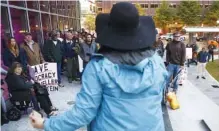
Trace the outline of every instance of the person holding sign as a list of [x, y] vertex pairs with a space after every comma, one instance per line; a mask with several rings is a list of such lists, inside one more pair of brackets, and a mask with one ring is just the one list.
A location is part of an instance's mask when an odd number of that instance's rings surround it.
[[59, 87], [65, 87], [63, 86], [65, 85], [61, 84], [61, 65], [63, 53], [63, 47], [61, 41], [59, 41], [57, 36], [57, 32], [55, 30], [51, 32], [51, 40], [48, 40], [46, 44], [45, 46], [44, 44], [44, 52], [45, 50], [44, 54], [47, 61], [48, 59], [48, 62], [52, 62], [57, 63], [57, 67], [58, 79]]
[[54, 107], [53, 107], [50, 99], [47, 93], [43, 94], [38, 95], [38, 94], [34, 89], [34, 85], [35, 85], [33, 80], [29, 80], [24, 76], [22, 74], [23, 69], [22, 68], [21, 64], [17, 62], [14, 62], [9, 70], [5, 80], [7, 80], [6, 81], [11, 92], [16, 91], [20, 91], [29, 90], [31, 93], [32, 101], [34, 106], [34, 110], [38, 111], [39, 113], [40, 109], [38, 105], [38, 101], [39, 102], [41, 107], [45, 112], [48, 116], [50, 116], [54, 114]]
[[[165, 131], [161, 104], [163, 91], [168, 73], [167, 72], [162, 59], [153, 49], [153, 45], [156, 39], [155, 26], [153, 19], [149, 16], [139, 16], [138, 11], [134, 5], [128, 2], [119, 2], [114, 5], [110, 14], [98, 14], [96, 18], [96, 25], [97, 37], [96, 42], [100, 43], [101, 47], [98, 53], [92, 56], [90, 61], [86, 66], [85, 70], [82, 77], [82, 89], [77, 95], [77, 100], [74, 106], [69, 110], [62, 114], [45, 119], [40, 116], [37, 112], [32, 112], [29, 117], [33, 127], [43, 129], [46, 131], [74, 131], [83, 126], [88, 125], [88, 131]], [[106, 17], [108, 21], [102, 20]], [[98, 31], [98, 29], [103, 29]]]

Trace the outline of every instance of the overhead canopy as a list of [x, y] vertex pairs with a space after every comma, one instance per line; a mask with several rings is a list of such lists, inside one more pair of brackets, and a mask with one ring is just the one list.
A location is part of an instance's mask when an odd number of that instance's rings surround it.
[[185, 28], [186, 32], [190, 32], [188, 33], [193, 32], [219, 32], [219, 27], [185, 27], [184, 30]]

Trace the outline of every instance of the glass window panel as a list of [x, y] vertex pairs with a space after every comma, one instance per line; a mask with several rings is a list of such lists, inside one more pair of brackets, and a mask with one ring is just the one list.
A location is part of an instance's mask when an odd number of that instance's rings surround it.
[[7, 43], [6, 45], [8, 39], [11, 35], [10, 26], [9, 24], [8, 13], [7, 7], [1, 7], [1, 17], [0, 22], [1, 38], [1, 51], [7, 47]]
[[52, 29], [55, 30], [57, 29], [57, 24], [58, 26], [57, 20], [57, 16], [55, 15], [51, 15], [51, 17]]
[[27, 1], [27, 7], [31, 9], [34, 9], [38, 10], [39, 9], [38, 6], [38, 1]]
[[74, 29], [73, 26], [73, 19], [71, 18], [69, 18], [69, 29]]
[[68, 16], [68, 5], [70, 5], [70, 1], [63, 1], [64, 9], [63, 15]]
[[25, 7], [24, 0], [16, 0], [12, 1], [10, 0], [9, 3], [11, 5], [19, 6], [24, 7]]
[[7, 4], [6, 0], [1, 0], [1, 3], [3, 3]]
[[64, 31], [64, 18], [63, 17], [59, 17], [59, 21], [58, 24], [59, 30]]
[[58, 1], [58, 8], [57, 6], [58, 10], [58, 14], [63, 15], [64, 14], [64, 10], [65, 6], [64, 6], [62, 1]]
[[17, 42], [18, 43], [22, 43], [24, 38], [24, 37], [23, 33], [28, 31], [27, 17], [26, 12], [26, 11], [18, 9], [10, 8], [12, 22], [13, 32], [15, 38]]
[[48, 12], [49, 10], [49, 2], [47, 1], [40, 1], [40, 9], [41, 11], [45, 11]]
[[40, 16], [38, 12], [33, 12], [29, 11], [28, 14], [29, 17], [30, 31], [32, 35], [33, 40], [39, 44], [40, 45], [42, 45], [42, 35], [40, 23]]
[[68, 20], [68, 18], [66, 16], [64, 19], [64, 29], [69, 29]]
[[67, 15], [70, 16], [71, 16], [71, 5], [68, 5], [67, 8]]
[[50, 3], [50, 12], [53, 13], [58, 13], [56, 12], [57, 8], [56, 1], [52, 1], [48, 2]]
[[48, 34], [51, 29], [50, 28], [50, 22], [49, 15], [48, 14], [44, 14], [42, 13], [41, 15], [42, 19], [41, 17], [42, 21], [42, 28], [44, 39], [47, 39]]

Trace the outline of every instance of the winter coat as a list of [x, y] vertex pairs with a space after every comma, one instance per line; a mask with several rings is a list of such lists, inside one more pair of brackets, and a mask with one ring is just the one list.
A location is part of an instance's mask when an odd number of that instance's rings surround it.
[[64, 58], [70, 58], [77, 57], [77, 54], [75, 50], [73, 49], [75, 46], [76, 45], [72, 39], [72, 43], [70, 44], [71, 43], [67, 43], [67, 42], [65, 39], [62, 43], [64, 52], [63, 51], [64, 55]]
[[44, 59], [40, 48], [38, 44], [39, 43], [34, 42], [32, 46], [33, 46], [33, 51], [25, 41], [21, 46], [21, 48], [23, 48], [27, 56], [27, 61], [30, 66], [39, 65], [37, 64], [42, 64], [44, 61]]
[[[76, 104], [70, 110], [59, 116], [53, 116], [45, 121], [44, 126], [45, 131], [73, 131], [83, 126], [90, 124], [89, 129], [92, 131], [165, 131], [164, 126], [162, 110], [161, 106], [162, 94], [166, 79], [168, 74], [165, 68], [163, 60], [156, 54], [146, 57], [145, 54], [152, 54], [147, 52], [148, 53], [139, 53], [112, 55], [94, 55], [86, 67], [82, 77], [82, 88], [76, 99]], [[138, 55], [137, 57], [133, 57], [133, 55]]]
[[89, 45], [86, 43], [82, 43], [81, 46], [81, 54], [80, 55], [83, 61], [85, 62], [89, 62], [90, 60], [91, 55], [95, 53], [97, 50], [97, 48], [96, 43], [91, 43], [91, 45]]
[[5, 79], [7, 83], [8, 87], [10, 90], [11, 91], [27, 90], [31, 90], [29, 89], [33, 87], [33, 83], [31, 83], [28, 79], [21, 75], [17, 75], [13, 73], [13, 74], [8, 73]]
[[47, 40], [47, 41], [44, 46], [43, 49], [44, 47], [44, 56], [46, 60], [46, 61], [50, 62], [54, 62], [61, 63], [63, 55], [63, 46], [61, 42], [62, 41], [57, 40], [57, 44], [55, 45], [52, 40]]
[[209, 54], [210, 53], [206, 52], [200, 51], [198, 54], [197, 58], [198, 62], [205, 63], [207, 62], [207, 58]]
[[19, 50], [19, 54], [16, 58], [11, 51], [7, 48], [6, 48], [3, 53], [3, 59], [4, 65], [10, 68], [11, 66], [14, 62], [18, 62], [22, 64], [25, 69], [27, 65], [27, 57], [25, 52], [21, 47]]

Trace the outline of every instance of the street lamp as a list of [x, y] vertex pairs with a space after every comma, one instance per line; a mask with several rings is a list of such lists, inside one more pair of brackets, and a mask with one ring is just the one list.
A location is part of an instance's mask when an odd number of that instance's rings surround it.
[[219, 24], [219, 20], [215, 21], [218, 23], [216, 24]]

